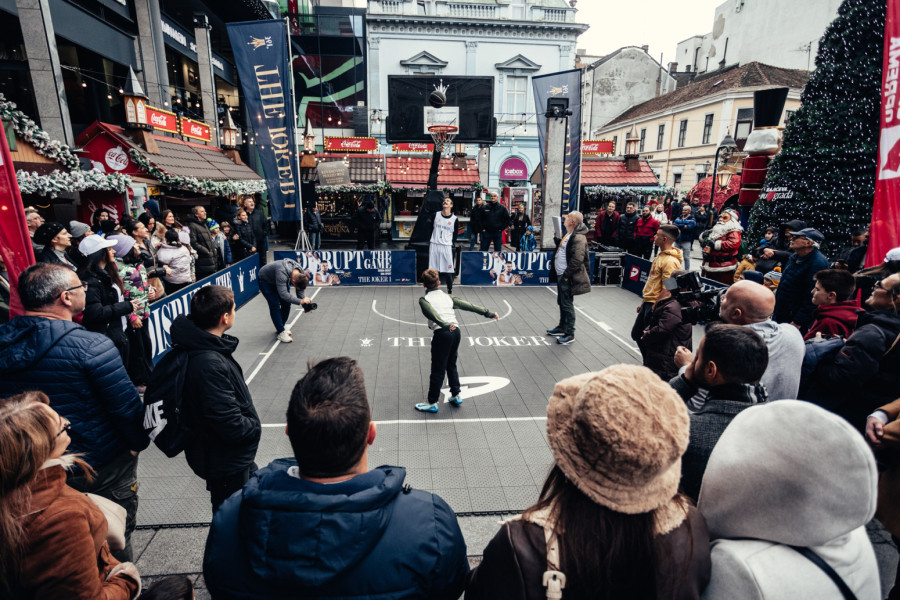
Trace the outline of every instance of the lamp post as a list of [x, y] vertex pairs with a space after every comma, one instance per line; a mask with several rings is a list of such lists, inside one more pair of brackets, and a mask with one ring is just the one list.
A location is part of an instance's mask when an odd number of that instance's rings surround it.
[[[720, 153], [724, 150], [726, 154], [724, 158], [727, 160], [727, 156], [736, 148], [736, 143], [730, 134], [730, 127], [725, 136], [720, 143], [717, 149], [713, 165], [714, 173], [713, 180], [711, 183], [711, 188], [709, 204], [710, 216], [714, 207], [713, 202], [717, 183], [722, 187], [726, 187], [730, 180], [731, 173], [719, 169], [719, 159]], [[720, 184], [724, 180], [724, 185]], [[721, 175], [722, 179], [718, 179]]]

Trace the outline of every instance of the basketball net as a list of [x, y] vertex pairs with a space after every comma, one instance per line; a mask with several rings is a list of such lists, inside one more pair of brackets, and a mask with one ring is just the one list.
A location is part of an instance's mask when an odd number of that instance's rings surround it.
[[458, 131], [458, 127], [451, 125], [433, 125], [428, 127], [429, 132], [435, 144], [435, 150], [441, 153], [448, 149]]

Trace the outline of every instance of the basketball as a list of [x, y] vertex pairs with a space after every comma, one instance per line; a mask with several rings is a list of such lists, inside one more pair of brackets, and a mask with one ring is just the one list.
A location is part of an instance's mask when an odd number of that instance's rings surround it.
[[432, 107], [437, 108], [441, 108], [446, 104], [447, 100], [446, 95], [441, 90], [435, 90], [430, 93], [429, 98], [429, 102]]

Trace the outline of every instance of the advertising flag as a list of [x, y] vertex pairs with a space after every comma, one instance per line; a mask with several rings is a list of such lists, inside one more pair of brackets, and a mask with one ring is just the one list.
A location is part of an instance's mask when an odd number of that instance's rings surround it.
[[23, 204], [2, 120], [0, 120], [0, 254], [7, 269], [11, 295], [10, 302], [10, 317], [23, 315], [23, 308], [17, 292], [18, 275], [29, 266], [35, 263], [35, 259], [25, 217]]
[[539, 145], [542, 164], [546, 164], [545, 150], [546, 142], [546, 119], [547, 102], [548, 98], [568, 98], [571, 114], [568, 118], [568, 130], [562, 200], [562, 215], [578, 209], [581, 156], [581, 123], [582, 119], [581, 94], [582, 70], [574, 69], [532, 78], [537, 118]]
[[297, 149], [295, 141], [296, 120], [291, 91], [290, 50], [287, 45], [286, 22], [279, 20], [264, 20], [226, 24], [241, 85], [257, 148], [266, 178], [272, 219], [276, 221], [300, 221], [302, 210], [300, 200]]
[[898, 95], [898, 79], [900, 75], [900, 12], [900, 0], [888, 0], [887, 7], [883, 58], [882, 98], [878, 155], [878, 166], [866, 266], [873, 266], [882, 263], [888, 250], [900, 246], [900, 107]]

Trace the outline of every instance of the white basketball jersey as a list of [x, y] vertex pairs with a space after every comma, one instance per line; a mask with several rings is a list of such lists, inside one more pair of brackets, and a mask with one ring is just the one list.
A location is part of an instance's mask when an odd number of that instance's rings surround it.
[[453, 242], [453, 235], [457, 225], [457, 217], [451, 214], [449, 217], [445, 217], [440, 213], [436, 213], [434, 220], [434, 224], [432, 236], [430, 240], [432, 244], [436, 244], [448, 246], [452, 246]]

